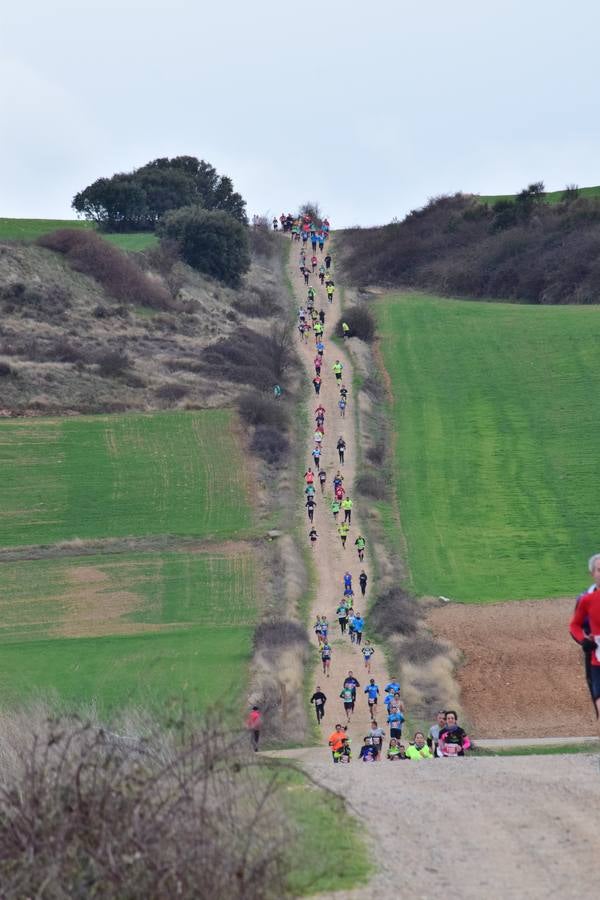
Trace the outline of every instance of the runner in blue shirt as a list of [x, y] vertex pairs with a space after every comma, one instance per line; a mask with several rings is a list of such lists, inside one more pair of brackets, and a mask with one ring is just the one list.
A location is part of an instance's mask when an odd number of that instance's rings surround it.
[[350, 572], [346, 571], [343, 577], [344, 577], [344, 587], [352, 587], [352, 576]]
[[378, 697], [380, 690], [378, 686], [375, 682], [374, 678], [371, 678], [369, 684], [365, 687], [364, 691], [367, 695], [369, 710], [372, 716], [376, 712]]
[[362, 635], [364, 628], [364, 620], [359, 613], [355, 613], [353, 625], [356, 639], [356, 644], [361, 646], [362, 640]]
[[394, 677], [385, 687], [385, 692], [392, 695], [397, 692], [400, 692], [400, 684]]
[[389, 713], [387, 721], [390, 726], [390, 738], [400, 739], [402, 735], [402, 727], [405, 717], [400, 711]]

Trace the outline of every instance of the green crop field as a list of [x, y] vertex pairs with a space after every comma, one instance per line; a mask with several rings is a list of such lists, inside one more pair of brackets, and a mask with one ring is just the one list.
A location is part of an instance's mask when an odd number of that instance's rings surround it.
[[252, 525], [239, 442], [234, 435], [232, 414], [224, 409], [204, 411], [63, 418], [5, 420], [0, 422], [0, 470], [2, 474], [2, 502], [0, 506], [0, 546], [47, 544], [63, 540], [172, 534], [205, 537], [243, 535]]
[[[83, 220], [22, 219], [0, 218], [0, 240], [10, 240], [33, 241], [43, 235], [62, 228], [88, 229], [95, 229], [94, 224]], [[139, 251], [155, 245], [158, 241], [153, 233], [140, 232], [138, 233], [112, 234], [103, 234], [104, 238], [124, 250], [131, 251]]]
[[252, 633], [256, 615], [256, 571], [251, 547], [230, 553], [226, 551], [141, 553], [54, 559], [0, 564], [2, 591], [0, 598], [0, 690], [4, 703], [50, 692], [70, 704], [94, 703], [102, 713], [132, 704], [164, 709], [171, 701], [198, 709], [216, 702], [238, 687], [251, 653]]
[[[480, 200], [490, 205], [501, 200], [514, 200], [516, 195], [481, 195]], [[579, 196], [589, 198], [596, 198], [600, 197], [600, 186], [587, 187], [579, 188]], [[548, 192], [544, 193], [544, 201], [550, 204], [558, 203], [563, 199], [564, 189], [556, 191]]]
[[[250, 656], [256, 612], [256, 579], [251, 544], [240, 549], [239, 538], [251, 535], [253, 525], [243, 461], [230, 410], [203, 411], [66, 418], [5, 420], [0, 422], [0, 465], [2, 492], [0, 511], [0, 548], [43, 544], [50, 548], [44, 559], [0, 563], [0, 692], [5, 703], [48, 691], [70, 704], [92, 702], [106, 712], [135, 702], [164, 709], [168, 702], [185, 700], [192, 709], [203, 708], [240, 684]], [[69, 558], [60, 542], [71, 540], [118, 540], [102, 554]], [[175, 549], [135, 552], [117, 541], [128, 537], [148, 539], [145, 548], [156, 546], [168, 535]], [[225, 540], [236, 536], [236, 545], [185, 544], [175, 547], [177, 537]]]
[[586, 581], [586, 559], [600, 547], [595, 491], [600, 423], [594, 401], [600, 390], [597, 331], [600, 323], [600, 310], [592, 307], [545, 307], [459, 301], [411, 294], [390, 296], [379, 303], [378, 316], [384, 360], [393, 387], [392, 417], [396, 435], [395, 478], [413, 588], [421, 594], [443, 595], [466, 602], [573, 595]]

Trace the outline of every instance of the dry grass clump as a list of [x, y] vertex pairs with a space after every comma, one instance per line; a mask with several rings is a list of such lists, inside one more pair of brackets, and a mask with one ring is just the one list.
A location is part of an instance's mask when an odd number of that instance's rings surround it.
[[184, 721], [175, 733], [145, 729], [146, 735], [117, 736], [96, 721], [52, 716], [42, 708], [4, 715], [0, 732], [0, 876], [3, 899], [93, 897], [136, 900], [151, 898], [237, 898], [249, 900], [283, 896], [285, 856], [290, 835], [278, 798], [280, 780], [276, 770], [249, 753], [247, 736], [225, 731], [211, 723], [191, 730]]
[[170, 307], [172, 299], [168, 290], [156, 280], [146, 275], [128, 254], [109, 243], [95, 232], [79, 229], [60, 229], [39, 238], [37, 243], [41, 246], [64, 255], [71, 266], [77, 271], [91, 276], [101, 283], [109, 294], [120, 300], [153, 308], [165, 309]]

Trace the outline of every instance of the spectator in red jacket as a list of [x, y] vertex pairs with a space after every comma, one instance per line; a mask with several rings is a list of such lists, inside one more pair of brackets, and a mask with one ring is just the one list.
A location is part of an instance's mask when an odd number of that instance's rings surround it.
[[246, 727], [250, 733], [251, 739], [251, 745], [254, 751], [258, 751], [262, 719], [260, 711], [257, 706], [253, 706], [246, 720]]
[[[596, 586], [594, 590], [583, 595], [578, 599], [570, 625], [570, 633], [585, 653], [589, 655], [589, 667], [587, 672], [589, 689], [596, 709], [596, 716], [600, 718], [600, 587]], [[596, 574], [592, 569], [598, 561], [593, 556], [590, 565], [594, 579]]]

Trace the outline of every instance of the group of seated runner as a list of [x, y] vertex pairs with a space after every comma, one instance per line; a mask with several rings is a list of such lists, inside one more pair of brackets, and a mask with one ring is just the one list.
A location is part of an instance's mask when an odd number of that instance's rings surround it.
[[[466, 751], [471, 747], [470, 739], [463, 728], [458, 724], [457, 713], [453, 710], [442, 710], [437, 713], [436, 722], [431, 726], [427, 739], [422, 731], [415, 731], [412, 741], [406, 745], [402, 743], [400, 730], [397, 726], [390, 729], [391, 734], [388, 748], [384, 751], [385, 730], [379, 727], [376, 721], [372, 721], [370, 731], [365, 737], [358, 758], [364, 762], [375, 762], [385, 757], [388, 761], [403, 760], [413, 760], [464, 756]], [[329, 742], [334, 763], [349, 763], [352, 757], [350, 739], [347, 734], [347, 726], [337, 724], [336, 729], [330, 737]]]

